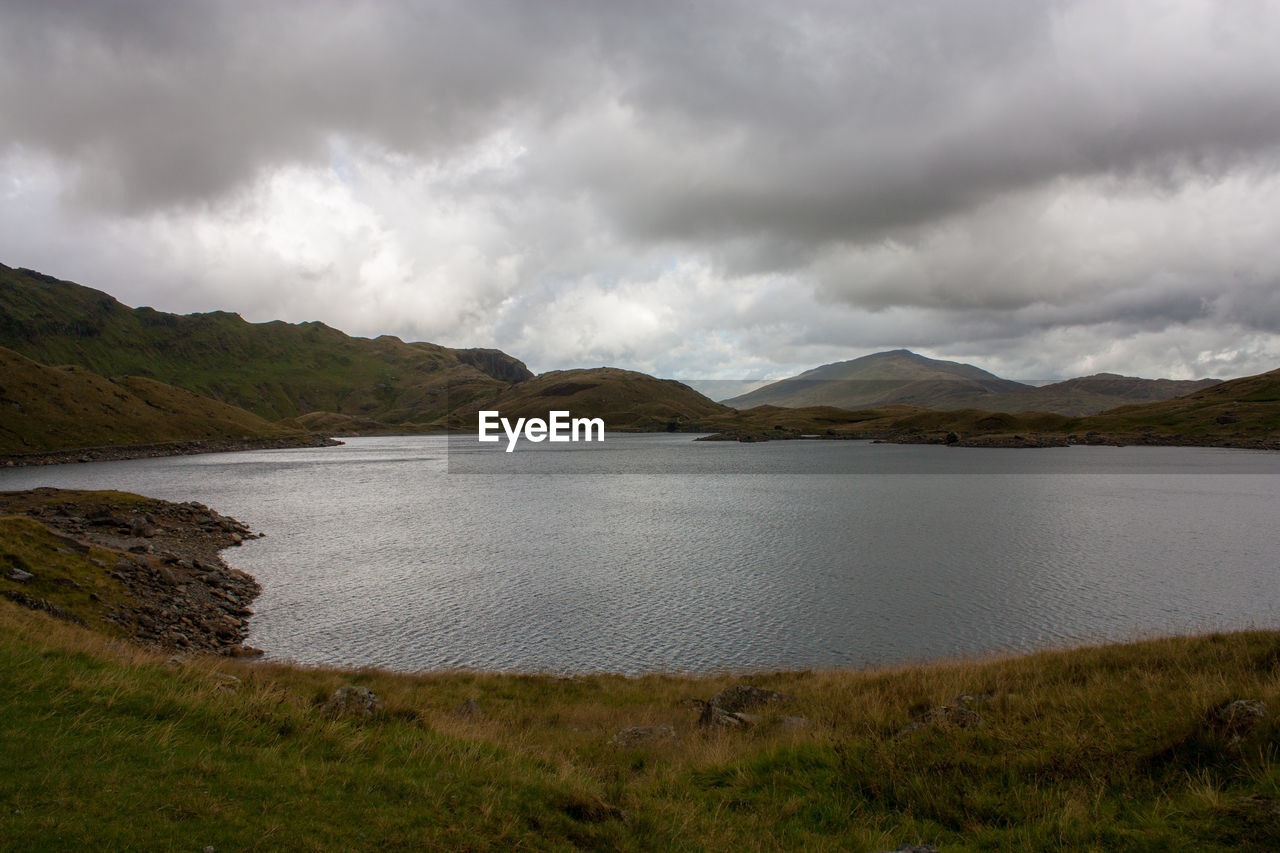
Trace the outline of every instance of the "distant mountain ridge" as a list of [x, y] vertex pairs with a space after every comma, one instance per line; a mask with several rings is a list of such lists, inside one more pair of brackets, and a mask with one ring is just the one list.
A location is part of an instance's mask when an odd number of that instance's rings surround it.
[[1193, 380], [1148, 379], [1102, 373], [996, 395], [974, 402], [983, 408], [998, 412], [1042, 411], [1074, 416], [1081, 416], [1099, 413], [1122, 405], [1161, 402], [1196, 392], [1220, 384], [1221, 380], [1208, 378]]
[[739, 410], [764, 405], [792, 408], [827, 406], [855, 410], [901, 405], [940, 410], [979, 409], [996, 412], [1044, 411], [1073, 416], [1091, 414], [1126, 404], [1167, 400], [1217, 384], [1218, 380], [1150, 380], [1105, 373], [1037, 386], [1004, 379], [972, 365], [933, 359], [902, 349], [821, 366], [722, 402]]

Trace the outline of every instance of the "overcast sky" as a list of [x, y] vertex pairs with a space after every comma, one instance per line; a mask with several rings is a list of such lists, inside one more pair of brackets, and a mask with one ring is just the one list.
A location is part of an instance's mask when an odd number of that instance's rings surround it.
[[1246, 375], [1280, 366], [1280, 1], [910, 2], [600, 2], [593, 0], [414, 2], [5, 2], [0, 7], [0, 260], [99, 287], [127, 303], [180, 312], [230, 309], [250, 320], [322, 321], [352, 334], [503, 348], [539, 371], [606, 364], [685, 378], [780, 377], [829, 362], [899, 347], [976, 364], [1011, 378], [1055, 378], [1104, 371], [1179, 378]]

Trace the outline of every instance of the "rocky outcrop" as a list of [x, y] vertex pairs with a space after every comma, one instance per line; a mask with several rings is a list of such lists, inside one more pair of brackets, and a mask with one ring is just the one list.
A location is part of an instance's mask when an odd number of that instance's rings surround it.
[[371, 717], [383, 708], [383, 701], [372, 691], [366, 687], [354, 685], [346, 685], [337, 689], [324, 704], [323, 711], [330, 716], [353, 716], [365, 718]]
[[957, 695], [951, 704], [934, 707], [917, 717], [897, 732], [898, 738], [926, 728], [975, 728], [984, 725], [984, 719], [973, 709], [973, 705], [989, 701], [994, 698], [993, 694], [966, 694]]
[[468, 348], [453, 350], [459, 361], [473, 367], [492, 378], [511, 383], [523, 381], [535, 377], [523, 362], [499, 350], [479, 348]]
[[5, 598], [28, 609], [44, 612], [56, 618], [85, 627], [84, 621], [74, 614], [59, 605], [42, 598], [38, 598], [16, 590], [2, 590], [0, 594]]
[[794, 701], [794, 697], [777, 691], [741, 684], [721, 690], [704, 703], [698, 722], [700, 726], [708, 728], [744, 728], [759, 722], [759, 716], [750, 712], [774, 704], [789, 703]]
[[1236, 746], [1264, 720], [1268, 713], [1267, 705], [1259, 700], [1239, 699], [1222, 703], [1211, 710], [1208, 716], [1209, 727], [1214, 734], [1232, 746]]
[[[150, 499], [103, 502], [102, 493], [65, 492], [53, 489], [38, 489], [27, 492], [0, 493], [0, 514], [20, 514], [42, 523], [68, 549], [87, 553], [90, 545], [111, 549], [116, 555], [114, 562], [93, 561], [128, 592], [125, 602], [108, 606], [102, 617], [124, 628], [133, 641], [164, 648], [248, 656], [261, 653], [243, 644], [252, 610], [248, 608], [261, 589], [250, 575], [225, 565], [218, 552], [256, 537], [245, 524], [194, 502], [180, 504]], [[54, 608], [20, 603], [58, 615]]]

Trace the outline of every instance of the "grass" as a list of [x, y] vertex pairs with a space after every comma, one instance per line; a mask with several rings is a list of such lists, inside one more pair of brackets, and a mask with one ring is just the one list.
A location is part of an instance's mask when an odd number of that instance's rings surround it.
[[198, 439], [238, 439], [286, 436], [299, 430], [271, 423], [250, 412], [149, 379], [134, 376], [110, 380], [77, 366], [48, 367], [0, 346], [0, 453], [18, 453], [109, 445], [149, 444]]
[[[175, 663], [165, 657], [0, 601], [0, 850], [110, 849], [327, 850], [369, 849], [884, 850], [912, 841], [950, 850], [1270, 850], [1280, 846], [1280, 827], [1267, 806], [1280, 800], [1274, 717], [1233, 745], [1207, 725], [1213, 707], [1231, 698], [1256, 698], [1280, 709], [1280, 633], [1260, 632], [1157, 640], [1012, 658], [862, 672], [790, 672], [755, 676], [750, 681], [795, 695], [786, 712], [809, 718], [808, 728], [791, 730], [772, 717], [747, 732], [701, 732], [689, 703], [736, 681], [731, 678], [506, 675], [471, 673], [395, 674], [373, 670], [351, 672], [204, 658]], [[912, 718], [965, 692], [995, 694], [977, 707], [986, 722], [979, 728], [929, 728], [898, 736]], [[329, 717], [322, 700], [345, 683], [363, 684], [382, 696], [386, 708], [371, 719]], [[609, 736], [626, 725], [675, 726], [679, 741], [621, 750], [609, 746]], [[479, 700], [484, 718], [462, 719], [450, 711], [469, 697]]]

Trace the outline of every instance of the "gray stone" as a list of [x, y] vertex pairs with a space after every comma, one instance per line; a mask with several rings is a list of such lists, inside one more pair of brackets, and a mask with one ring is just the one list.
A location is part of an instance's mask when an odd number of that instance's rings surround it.
[[1225, 739], [1232, 745], [1236, 745], [1265, 719], [1268, 713], [1267, 705], [1260, 700], [1240, 699], [1224, 703], [1214, 708], [1210, 714], [1210, 725], [1214, 732]]
[[347, 685], [337, 689], [324, 704], [324, 711], [330, 714], [339, 715], [343, 714], [364, 717], [370, 717], [383, 708], [383, 702], [378, 696], [366, 687], [353, 685]]
[[915, 719], [898, 731], [897, 736], [902, 736], [928, 727], [945, 728], [975, 728], [984, 725], [984, 721], [980, 715], [963, 705], [943, 705], [931, 709]]
[[699, 725], [706, 728], [741, 729], [749, 727], [757, 716], [744, 712], [730, 712], [708, 703], [704, 707], [698, 721]]
[[736, 728], [747, 726], [759, 721], [757, 716], [749, 714], [744, 718], [743, 714], [771, 704], [788, 703], [794, 701], [794, 697], [780, 692], [748, 685], [734, 685], [715, 694], [704, 704], [702, 713], [698, 724], [705, 727]]
[[456, 706], [450, 711], [454, 717], [476, 719], [484, 718], [485, 715], [477, 700], [473, 698], [469, 698]]
[[10, 572], [7, 579], [14, 581], [24, 583], [28, 582], [34, 579], [35, 575], [21, 569], [14, 568]]
[[131, 519], [129, 532], [132, 537], [144, 537], [149, 538], [154, 536], [156, 532], [154, 524], [148, 521], [146, 518], [140, 516]]

